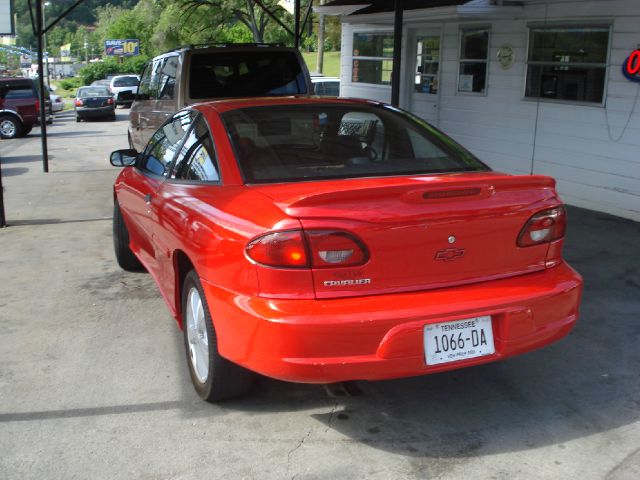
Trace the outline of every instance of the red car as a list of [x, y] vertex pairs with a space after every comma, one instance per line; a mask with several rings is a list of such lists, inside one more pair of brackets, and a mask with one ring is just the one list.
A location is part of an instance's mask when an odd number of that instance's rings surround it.
[[493, 171], [447, 136], [414, 116], [384, 104], [359, 100], [307, 98], [262, 98], [202, 103], [176, 113], [156, 132], [142, 153], [124, 149], [111, 154], [111, 164], [125, 167], [116, 180], [114, 190], [114, 241], [117, 260], [124, 269], [146, 268], [154, 278], [170, 310], [183, 330], [190, 372], [196, 390], [208, 402], [237, 397], [250, 389], [254, 372], [286, 381], [324, 383], [352, 380], [378, 380], [440, 372], [499, 360], [547, 345], [569, 333], [577, 320], [583, 279], [561, 258], [567, 218], [551, 178], [542, 176], [513, 176]]

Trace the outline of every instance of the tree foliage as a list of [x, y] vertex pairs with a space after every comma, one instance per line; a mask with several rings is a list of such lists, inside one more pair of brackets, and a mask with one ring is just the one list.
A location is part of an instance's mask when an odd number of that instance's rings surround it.
[[80, 70], [80, 76], [84, 85], [88, 85], [94, 81], [105, 78], [111, 74], [125, 73], [140, 74], [144, 66], [144, 60], [139, 58], [131, 58], [125, 59], [121, 64], [117, 59], [109, 58], [101, 62], [92, 63], [88, 66]]
[[[140, 39], [141, 56], [135, 59], [124, 59], [122, 63], [106, 59], [101, 67], [91, 65], [83, 75], [87, 80], [97, 75], [120, 72], [125, 73], [138, 73], [140, 65], [157, 54], [180, 45], [213, 42], [228, 43], [264, 42], [294, 44], [291, 35], [253, 0], [107, 0], [86, 0], [47, 34], [47, 49], [51, 56], [59, 56], [60, 46], [70, 43], [72, 56], [82, 58], [101, 54], [104, 49], [104, 40], [134, 38]], [[18, 45], [34, 49], [36, 44], [28, 8], [28, 0], [15, 0], [17, 16]], [[325, 50], [340, 49], [340, 25], [337, 17], [326, 17]], [[293, 31], [293, 17], [277, 4], [278, 0], [262, 0], [273, 15]], [[45, 9], [49, 24], [76, 0], [54, 0]], [[315, 34], [303, 40], [303, 45], [311, 50], [315, 50], [317, 39]], [[303, 16], [308, 5], [311, 0], [301, 0]]]

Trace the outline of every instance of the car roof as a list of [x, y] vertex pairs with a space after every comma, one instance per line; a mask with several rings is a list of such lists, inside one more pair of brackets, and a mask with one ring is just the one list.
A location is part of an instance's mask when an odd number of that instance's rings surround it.
[[0, 77], [0, 82], [5, 83], [21, 83], [21, 82], [33, 84], [34, 80], [27, 77]]
[[344, 105], [379, 106], [384, 103], [371, 100], [352, 98], [333, 98], [314, 96], [289, 96], [287, 97], [260, 97], [229, 99], [211, 101], [199, 103], [192, 106], [202, 111], [210, 110], [222, 113], [243, 108], [294, 105], [315, 105], [319, 104], [330, 105]]
[[120, 74], [122, 75], [117, 75], [113, 77], [109, 78], [112, 82], [117, 79], [122, 78], [130, 77], [134, 77], [139, 79], [141, 77], [137, 74]]

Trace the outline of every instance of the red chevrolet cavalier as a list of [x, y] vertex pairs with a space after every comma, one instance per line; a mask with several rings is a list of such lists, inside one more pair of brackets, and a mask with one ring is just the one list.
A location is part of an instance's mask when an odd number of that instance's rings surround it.
[[499, 360], [546, 345], [566, 335], [576, 322], [583, 280], [561, 257], [567, 216], [550, 177], [516, 176], [495, 172], [441, 132], [408, 113], [380, 103], [355, 100], [300, 98], [268, 98], [220, 101], [197, 105], [174, 114], [154, 135], [142, 153], [125, 149], [112, 154], [111, 163], [124, 167], [114, 186], [114, 241], [117, 260], [124, 269], [146, 268], [153, 276], [169, 308], [183, 330], [189, 368], [195, 389], [207, 401], [228, 399], [247, 392], [255, 373], [289, 381], [323, 383], [351, 380], [376, 380], [432, 373]]

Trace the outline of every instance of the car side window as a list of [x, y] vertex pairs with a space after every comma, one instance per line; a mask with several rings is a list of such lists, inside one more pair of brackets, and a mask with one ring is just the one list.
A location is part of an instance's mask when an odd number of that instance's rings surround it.
[[175, 94], [176, 74], [178, 63], [178, 56], [170, 56], [163, 65], [160, 83], [159, 94], [158, 98], [162, 100], [169, 100], [173, 99]]
[[182, 111], [175, 115], [171, 120], [167, 122], [154, 134], [146, 147], [140, 164], [140, 168], [155, 175], [162, 176], [168, 176], [179, 148], [185, 136], [191, 125], [193, 118], [191, 111]]
[[183, 144], [177, 160], [177, 166], [174, 173], [173, 178], [180, 180], [198, 181], [207, 182], [219, 182], [220, 180], [213, 142], [205, 121], [201, 115], [194, 122], [194, 126], [187, 136]]
[[165, 60], [161, 58], [155, 60], [146, 67], [140, 82], [138, 98], [142, 100], [158, 100], [162, 68]]

